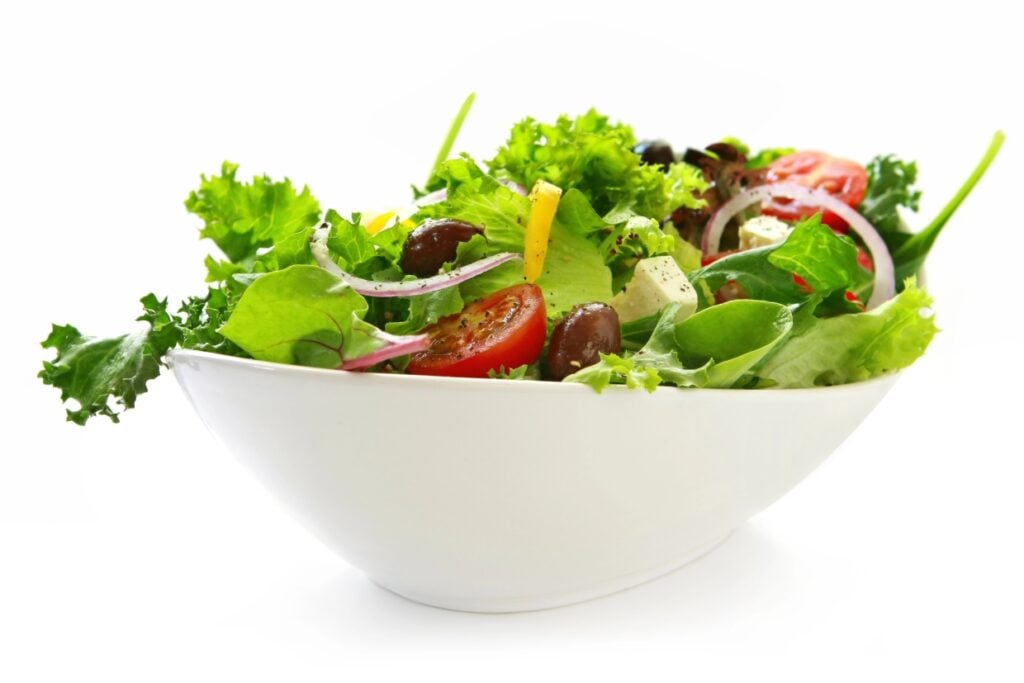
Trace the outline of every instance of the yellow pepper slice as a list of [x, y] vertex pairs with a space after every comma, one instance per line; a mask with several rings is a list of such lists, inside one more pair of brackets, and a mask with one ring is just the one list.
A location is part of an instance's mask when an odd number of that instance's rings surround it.
[[530, 193], [531, 208], [524, 238], [524, 274], [528, 282], [534, 283], [542, 273], [547, 251], [551, 228], [555, 216], [562, 192], [560, 188], [543, 180], [538, 180]]
[[384, 228], [395, 215], [395, 211], [389, 211], [378, 215], [368, 222], [365, 227], [367, 232], [372, 235], [375, 234]]

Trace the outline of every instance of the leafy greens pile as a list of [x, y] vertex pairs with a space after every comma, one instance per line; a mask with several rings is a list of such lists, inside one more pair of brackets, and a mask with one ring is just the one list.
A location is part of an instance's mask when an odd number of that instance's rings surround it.
[[[225, 162], [217, 175], [204, 177], [185, 202], [186, 209], [203, 220], [200, 237], [213, 241], [221, 255], [206, 257], [208, 290], [173, 309], [152, 293], [141, 298], [143, 330], [113, 338], [88, 337], [71, 325], [54, 325], [43, 346], [56, 352], [39, 373], [43, 381], [59, 389], [70, 421], [81, 424], [100, 414], [116, 422], [161, 371], [168, 350], [180, 348], [333, 369], [461, 310], [466, 303], [522, 280], [522, 264], [512, 261], [456, 286], [412, 297], [366, 298], [318, 265], [309, 246], [315, 228], [325, 227], [330, 258], [345, 272], [368, 280], [397, 281], [408, 278], [397, 265], [405, 239], [417, 223], [433, 217], [453, 218], [484, 227], [483, 233], [459, 245], [454, 268], [500, 252], [522, 252], [530, 201], [509, 187], [509, 181], [528, 187], [543, 179], [564, 190], [551, 230], [545, 268], [536, 284], [543, 290], [550, 325], [579, 303], [607, 302], [629, 280], [638, 259], [664, 254], [673, 257], [701, 293], [701, 310], [677, 324], [673, 305], [655, 316], [623, 325], [624, 352], [611, 355], [567, 378], [601, 390], [611, 382], [649, 389], [665, 384], [687, 387], [804, 387], [861, 380], [904, 367], [924, 352], [936, 329], [928, 308], [932, 302], [912, 278], [944, 224], [996, 153], [992, 149], [966, 187], [931, 225], [916, 236], [906, 232], [898, 210], [917, 209], [916, 166], [891, 156], [877, 157], [869, 166], [869, 188], [860, 211], [877, 227], [894, 255], [903, 291], [871, 312], [860, 312], [844, 294], [862, 293], [872, 280], [857, 261], [857, 247], [849, 238], [835, 234], [815, 217], [799, 223], [784, 243], [737, 253], [700, 267], [700, 251], [662, 220], [676, 208], [700, 209], [708, 184], [698, 168], [681, 162], [662, 168], [641, 163], [632, 129], [592, 110], [576, 118], [562, 117], [550, 125], [527, 118], [513, 126], [507, 142], [484, 167], [465, 154], [449, 160], [448, 153], [471, 101], [459, 113], [424, 190], [444, 190], [444, 200], [420, 207], [381, 230], [369, 231], [358, 213], [347, 218], [334, 209], [323, 210], [308, 188], [262, 176], [240, 182], [236, 165]], [[731, 283], [741, 286], [749, 298], [713, 305], [715, 292]], [[537, 375], [521, 367], [494, 375], [505, 380]], [[752, 163], [767, 163], [784, 151], [768, 150], [752, 157]], [[402, 370], [400, 359], [389, 368]]]

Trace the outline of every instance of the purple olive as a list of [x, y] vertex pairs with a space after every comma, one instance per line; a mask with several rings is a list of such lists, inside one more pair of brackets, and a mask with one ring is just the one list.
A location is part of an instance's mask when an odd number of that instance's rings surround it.
[[483, 229], [462, 221], [451, 219], [440, 219], [425, 222], [412, 231], [407, 238], [402, 251], [399, 264], [403, 272], [420, 277], [427, 277], [437, 274], [444, 263], [452, 261], [456, 258], [458, 245], [479, 234], [483, 234]]
[[670, 165], [674, 162], [674, 153], [671, 146], [665, 140], [644, 140], [637, 144], [633, 150], [636, 154], [640, 155], [642, 163], [649, 165], [660, 166], [663, 170], [667, 170]]
[[600, 353], [618, 353], [621, 348], [621, 335], [618, 315], [613, 308], [603, 303], [589, 303], [575, 306], [555, 327], [551, 335], [547, 358], [548, 373], [551, 378], [559, 381], [582, 368], [598, 363]]

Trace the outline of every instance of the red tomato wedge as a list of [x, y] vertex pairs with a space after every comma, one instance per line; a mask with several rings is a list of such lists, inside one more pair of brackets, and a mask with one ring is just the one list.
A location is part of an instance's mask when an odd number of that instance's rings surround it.
[[546, 336], [546, 312], [541, 288], [531, 284], [522, 284], [497, 291], [478, 301], [468, 304], [460, 313], [445, 317], [422, 331], [430, 337], [430, 346], [425, 350], [411, 355], [407, 370], [411, 374], [465, 377], [487, 377], [489, 371], [503, 367], [508, 370], [534, 362], [540, 355]]
[[[772, 183], [786, 181], [825, 191], [855, 209], [864, 198], [867, 186], [867, 173], [864, 167], [855, 162], [815, 151], [803, 151], [782, 157], [771, 163], [766, 172], [766, 183]], [[792, 222], [809, 217], [820, 211], [820, 207], [786, 199], [778, 198], [763, 206], [762, 213]], [[846, 232], [846, 223], [836, 214], [825, 211], [821, 221], [839, 232]]]

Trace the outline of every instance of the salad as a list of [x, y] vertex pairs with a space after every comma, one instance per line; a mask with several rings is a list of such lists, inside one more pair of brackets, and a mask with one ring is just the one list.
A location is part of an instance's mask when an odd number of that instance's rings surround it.
[[459, 110], [427, 179], [407, 203], [383, 214], [344, 214], [321, 205], [308, 189], [262, 175], [244, 181], [228, 161], [187, 197], [184, 207], [203, 221], [200, 237], [212, 241], [220, 253], [207, 257], [207, 290], [175, 307], [151, 293], [141, 299], [145, 329], [113, 338], [88, 337], [71, 325], [54, 325], [43, 346], [56, 352], [38, 375], [61, 392], [69, 420], [81, 424], [101, 414], [116, 422], [161, 371], [169, 350], [183, 348], [280, 363], [353, 371], [585, 383], [599, 392], [612, 383], [652, 391], [662, 385], [690, 388], [784, 388], [832, 385], [863, 380], [905, 368], [924, 352], [936, 331], [930, 298], [915, 279], [939, 233], [994, 159], [1004, 139], [998, 132], [978, 165], [937, 217], [916, 233], [909, 230], [903, 216], [918, 209], [915, 164], [891, 154], [876, 156], [864, 165], [823, 152], [783, 148], [752, 150], [734, 137], [702, 147], [675, 148], [663, 140], [638, 140], [631, 128], [593, 110], [547, 124], [526, 117], [513, 126], [504, 145], [486, 162], [450, 154], [473, 97]]

